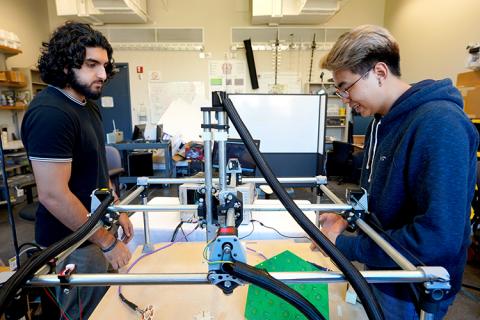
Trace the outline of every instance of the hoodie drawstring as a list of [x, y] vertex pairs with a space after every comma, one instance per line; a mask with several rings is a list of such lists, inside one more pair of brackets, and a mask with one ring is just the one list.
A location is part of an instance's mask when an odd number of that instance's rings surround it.
[[[377, 122], [372, 125], [370, 136], [371, 137], [369, 145], [368, 157], [367, 162], [366, 169], [370, 169], [368, 180], [369, 184], [371, 181], [373, 171], [373, 167], [374, 159], [378, 142], [378, 129], [381, 123], [381, 120], [377, 120], [379, 121]], [[372, 141], [375, 140], [373, 143], [373, 149], [372, 146]], [[373, 134], [374, 129], [375, 130], [375, 134]]]

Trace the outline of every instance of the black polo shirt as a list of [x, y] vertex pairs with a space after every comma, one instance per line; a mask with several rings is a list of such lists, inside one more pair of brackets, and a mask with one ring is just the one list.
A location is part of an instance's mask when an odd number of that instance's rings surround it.
[[[82, 203], [89, 212], [90, 210], [90, 195], [94, 189], [108, 187], [108, 170], [106, 164], [104, 133], [101, 117], [98, 106], [89, 101], [83, 103], [57, 88], [50, 86], [35, 96], [24, 118], [22, 124], [22, 140], [30, 160], [50, 162], [71, 162], [71, 176], [68, 184], [71, 191]], [[36, 240], [40, 245], [47, 246], [69, 235], [71, 231], [52, 215], [43, 205], [39, 204], [36, 219]], [[69, 207], [63, 209], [68, 211]]]

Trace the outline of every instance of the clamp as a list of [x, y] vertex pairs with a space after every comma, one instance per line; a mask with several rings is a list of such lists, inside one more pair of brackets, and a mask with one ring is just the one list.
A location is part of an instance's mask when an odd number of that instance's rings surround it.
[[357, 227], [355, 223], [358, 219], [363, 219], [368, 213], [368, 195], [365, 189], [356, 189], [358, 190], [346, 189], [346, 195], [347, 203], [353, 206], [351, 211], [344, 211], [343, 216], [348, 223], [348, 227], [347, 230], [353, 232]]
[[70, 281], [70, 277], [77, 271], [76, 266], [75, 264], [67, 264], [64, 269], [57, 274], [57, 276], [60, 282], [60, 286], [62, 287], [65, 294], [69, 293], [71, 288]]
[[[101, 203], [106, 197], [106, 196], [111, 194], [113, 191], [106, 188], [97, 189], [92, 192], [91, 197], [91, 210], [88, 216], [89, 218]], [[102, 218], [102, 221], [105, 229], [110, 230], [118, 220], [119, 216], [118, 212], [107, 210], [105, 214]]]

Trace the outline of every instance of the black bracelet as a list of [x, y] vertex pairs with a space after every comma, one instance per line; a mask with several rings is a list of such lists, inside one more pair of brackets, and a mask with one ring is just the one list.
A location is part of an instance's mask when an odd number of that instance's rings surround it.
[[116, 237], [115, 240], [110, 246], [105, 249], [101, 249], [103, 253], [107, 253], [113, 250], [117, 244], [118, 243], [118, 239]]

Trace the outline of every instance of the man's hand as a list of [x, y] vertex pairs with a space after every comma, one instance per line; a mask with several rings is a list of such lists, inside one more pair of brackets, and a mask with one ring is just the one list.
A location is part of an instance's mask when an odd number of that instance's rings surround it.
[[321, 229], [322, 232], [334, 245], [339, 234], [340, 234], [347, 228], [348, 224], [340, 215], [332, 213], [325, 213], [320, 215], [319, 222], [322, 228]]
[[130, 252], [124, 243], [120, 241], [118, 241], [114, 248], [111, 251], [104, 253], [105, 257], [115, 270], [116, 270], [128, 264], [129, 261], [131, 257], [131, 253]]
[[124, 237], [123, 235], [122, 240], [126, 245], [133, 237], [134, 233], [134, 231], [133, 226], [127, 214], [125, 213], [121, 213], [119, 217], [119, 223], [122, 228]]

